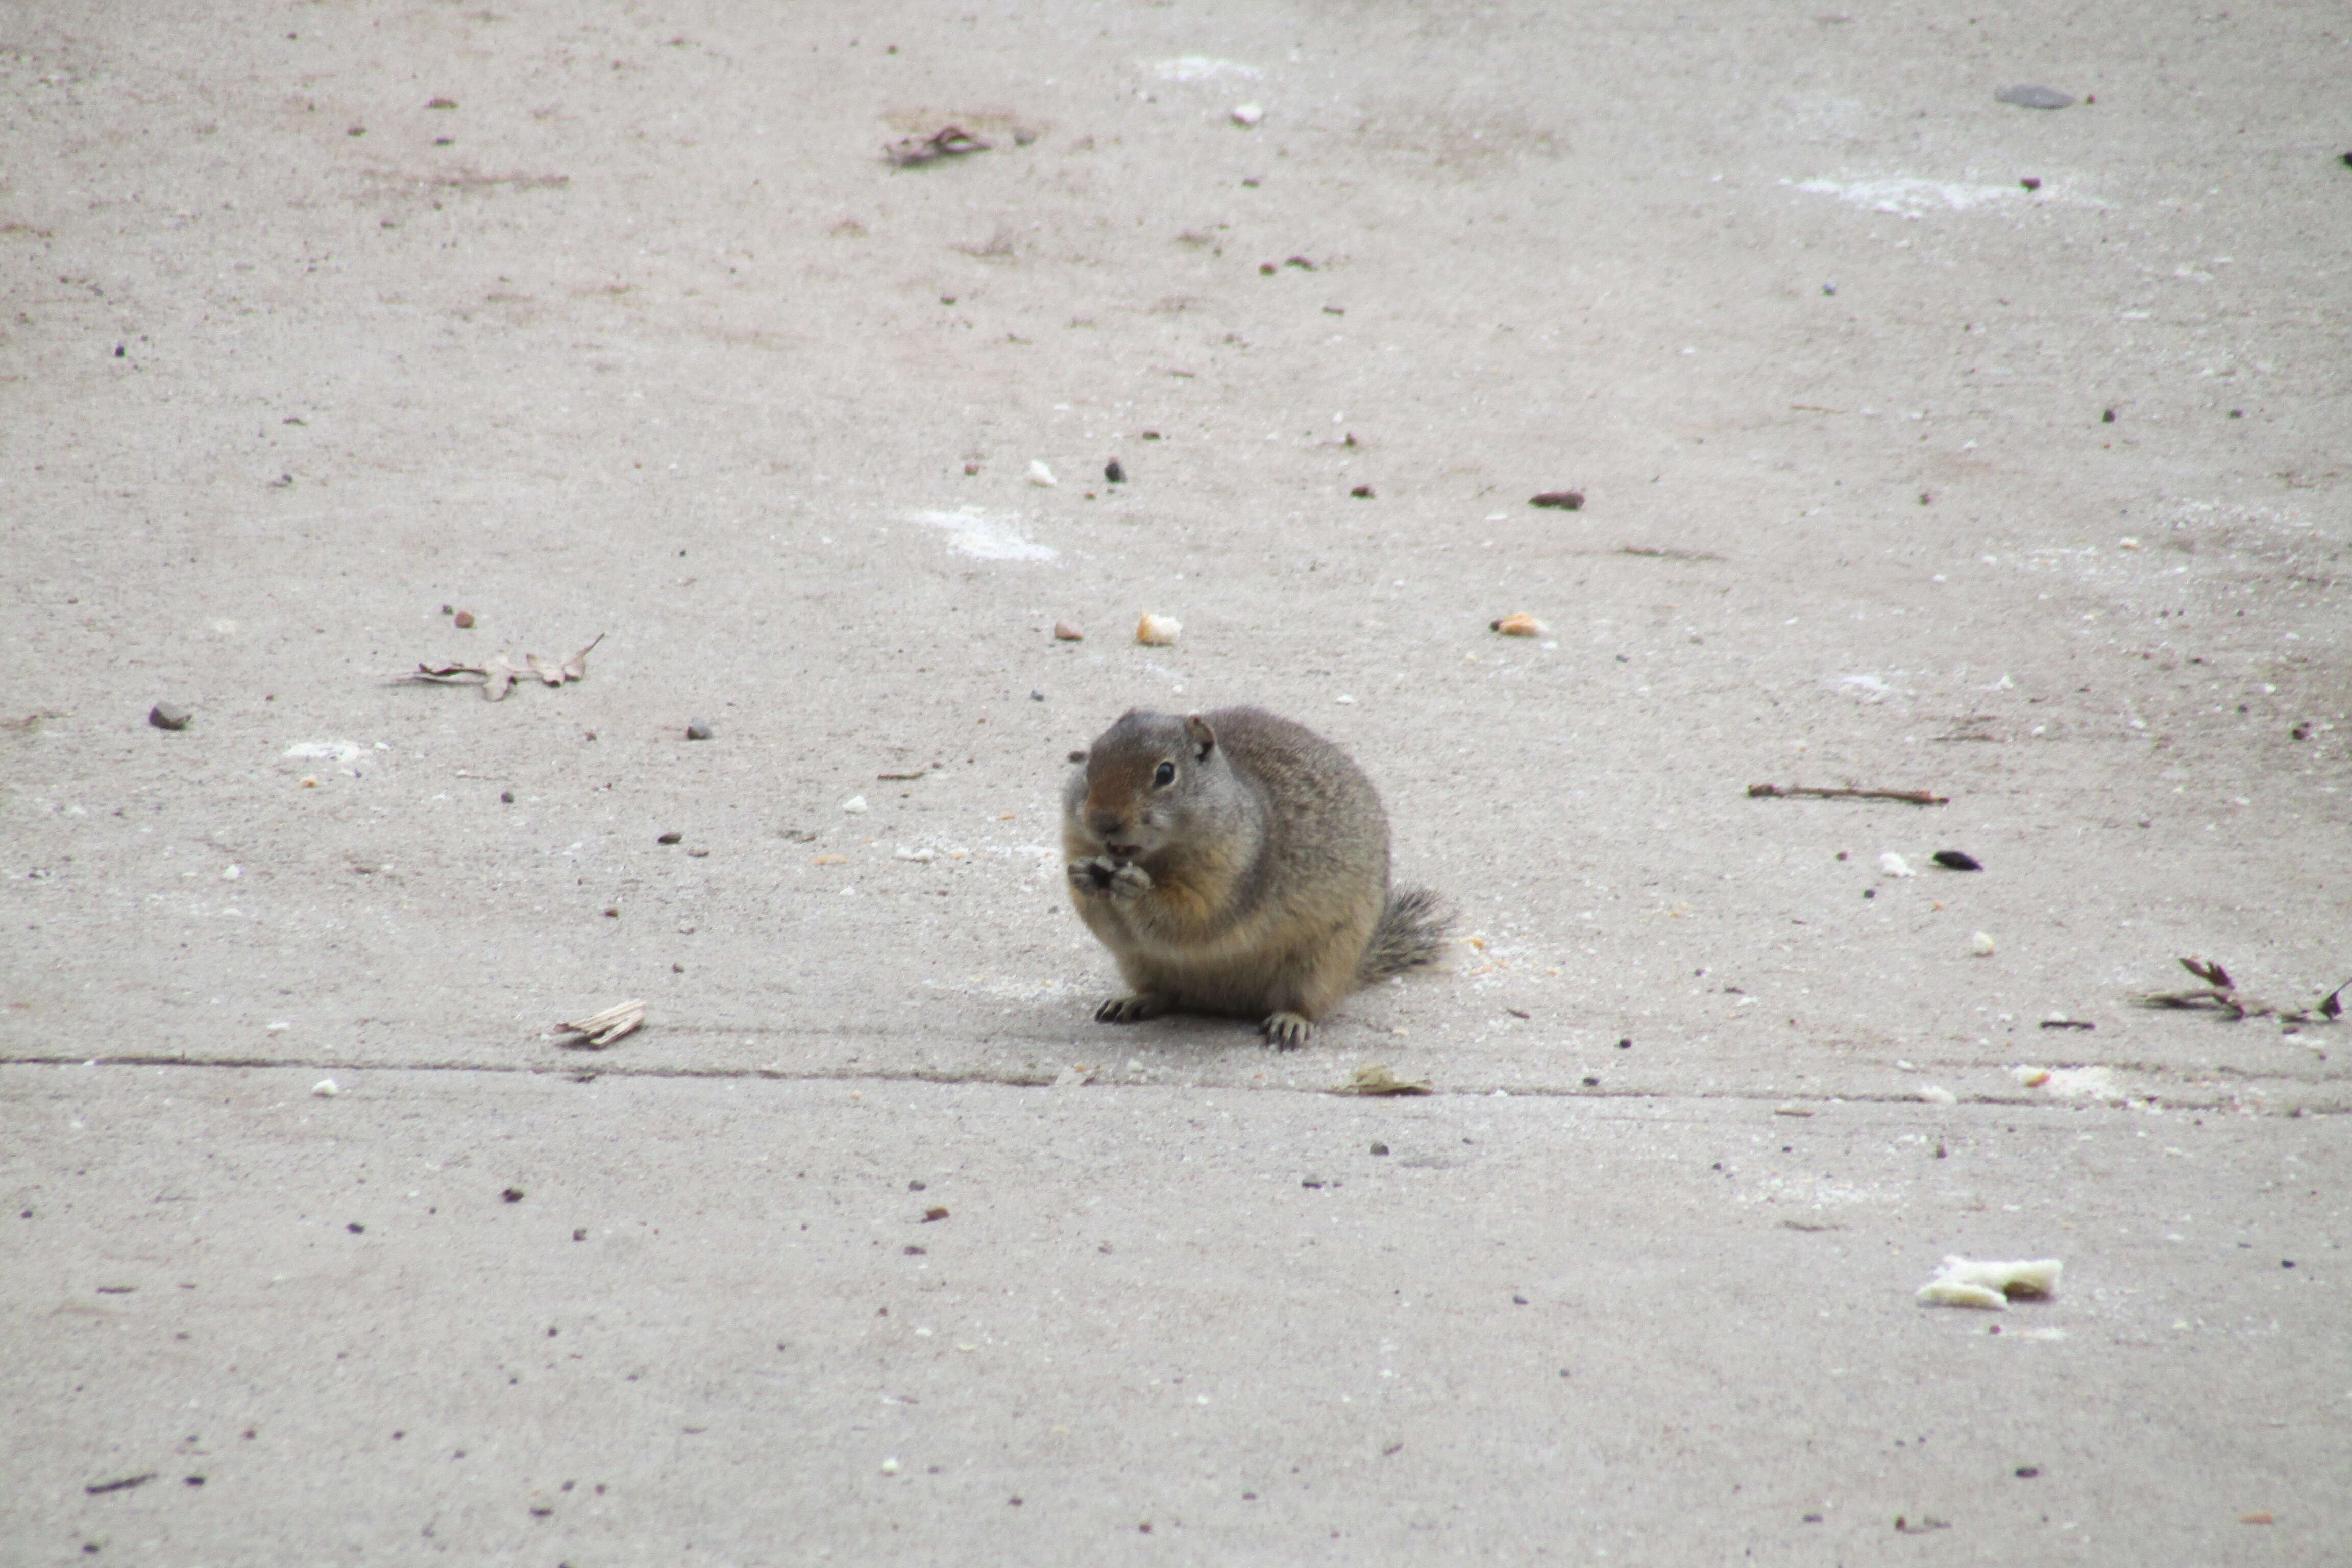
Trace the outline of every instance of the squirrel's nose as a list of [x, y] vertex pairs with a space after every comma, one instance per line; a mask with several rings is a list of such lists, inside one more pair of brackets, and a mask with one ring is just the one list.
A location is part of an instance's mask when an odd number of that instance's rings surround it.
[[1109, 811], [1096, 811], [1089, 816], [1088, 824], [1095, 837], [1107, 843], [1120, 833], [1124, 824], [1120, 814]]

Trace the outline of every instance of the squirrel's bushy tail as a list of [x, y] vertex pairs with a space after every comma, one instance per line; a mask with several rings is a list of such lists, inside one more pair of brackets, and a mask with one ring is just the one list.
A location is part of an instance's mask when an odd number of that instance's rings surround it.
[[1426, 889], [1412, 888], [1392, 890], [1362, 956], [1359, 981], [1366, 984], [1435, 962], [1454, 916], [1434, 891]]

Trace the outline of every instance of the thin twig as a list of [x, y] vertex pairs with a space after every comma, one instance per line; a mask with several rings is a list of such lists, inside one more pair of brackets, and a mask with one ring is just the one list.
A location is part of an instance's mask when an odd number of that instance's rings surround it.
[[1913, 791], [1802, 786], [1780, 786], [1769, 784], [1748, 785], [1747, 793], [1750, 798], [1791, 798], [1798, 797], [1884, 799], [1924, 805], [1941, 805], [1948, 803], [1948, 798], [1925, 790]]

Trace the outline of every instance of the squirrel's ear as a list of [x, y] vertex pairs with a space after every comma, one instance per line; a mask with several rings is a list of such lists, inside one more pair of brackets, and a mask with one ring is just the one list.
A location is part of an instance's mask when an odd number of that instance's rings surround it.
[[1075, 764], [1083, 764], [1088, 760], [1088, 752], [1082, 750], [1071, 750], [1066, 756], [1066, 762]]
[[1184, 721], [1185, 732], [1195, 747], [1196, 760], [1204, 759], [1214, 747], [1215, 742], [1213, 731], [1200, 713], [1194, 712], [1187, 715]]

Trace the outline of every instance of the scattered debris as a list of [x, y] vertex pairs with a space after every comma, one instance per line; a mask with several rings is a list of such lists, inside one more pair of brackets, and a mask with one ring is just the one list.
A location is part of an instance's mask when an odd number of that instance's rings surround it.
[[457, 629], [471, 629], [477, 623], [477, 617], [470, 610], [461, 610], [455, 613], [452, 623]]
[[852, 814], [863, 814], [869, 810], [868, 805], [862, 794], [852, 796], [842, 803], [840, 808], [843, 812]]
[[1882, 853], [1878, 859], [1878, 868], [1882, 876], [1893, 879], [1906, 879], [1914, 877], [1916, 873], [1902, 856], [1893, 851]]
[[1027, 477], [1030, 483], [1040, 488], [1057, 488], [1058, 481], [1048, 465], [1040, 459], [1034, 459], [1028, 464]]
[[631, 1000], [613, 1006], [576, 1022], [561, 1023], [555, 1026], [557, 1032], [583, 1037], [577, 1039], [562, 1040], [557, 1043], [568, 1048], [603, 1048], [638, 1028], [645, 1022], [646, 1007], [643, 1000]]
[[955, 157], [992, 149], [993, 143], [974, 137], [958, 126], [950, 124], [942, 128], [929, 138], [908, 137], [884, 148], [885, 156], [893, 165], [903, 168], [921, 165], [940, 159]]
[[1972, 954], [1980, 957], [1993, 956], [1997, 950], [1996, 943], [1990, 934], [1982, 931], [1977, 931], [1971, 934], [1970, 942]]
[[705, 741], [712, 738], [713, 732], [712, 726], [705, 720], [694, 719], [689, 721], [686, 730], [686, 738], [689, 741]]
[[1532, 507], [1571, 510], [1580, 510], [1584, 504], [1585, 498], [1582, 492], [1574, 490], [1539, 492], [1529, 499], [1529, 503]]
[[1139, 619], [1136, 632], [1137, 643], [1146, 646], [1161, 647], [1174, 645], [1181, 632], [1181, 622], [1176, 618], [1146, 613]]
[[2028, 109], [2052, 110], [2063, 109], [2077, 101], [2073, 96], [2039, 85], [2011, 85], [1998, 89], [1995, 95], [1997, 101]]
[[1796, 1118], [1809, 1118], [1817, 1113], [1813, 1109], [1791, 1102], [1783, 1104], [1775, 1108], [1773, 1114]]
[[320, 1080], [311, 1088], [310, 1093], [315, 1097], [331, 1098], [337, 1096], [340, 1092], [336, 1080], [331, 1077]]
[[407, 683], [464, 684], [478, 680], [487, 701], [503, 700], [516, 683], [526, 676], [535, 677], [547, 686], [559, 686], [584, 679], [587, 657], [606, 635], [601, 635], [559, 665], [536, 654], [526, 654], [524, 666], [515, 666], [504, 653], [482, 667], [455, 664], [435, 667], [420, 663], [415, 672], [399, 679]]
[[2193, 956], [2182, 956], [2178, 961], [2183, 968], [2207, 983], [2206, 987], [2178, 992], [2148, 994], [2139, 999], [2143, 1006], [2184, 1008], [2213, 1004], [2234, 1021], [2248, 1016], [2275, 1016], [2284, 1024], [2331, 1023], [2343, 1014], [2342, 994], [2352, 987], [2351, 979], [2309, 1006], [2290, 1008], [2255, 997], [2239, 990], [2221, 963]]
[[1127, 480], [1127, 474], [1119, 459], [1112, 458], [1105, 465], [1104, 475], [1107, 482], [1112, 484], [1124, 484]]
[[1924, 1534], [1950, 1528], [1949, 1522], [1931, 1516], [1923, 1516], [1916, 1521], [1907, 1521], [1906, 1516], [1896, 1516], [1893, 1526], [1898, 1532], [1909, 1534]]
[[1310, 271], [1317, 270], [1317, 264], [1303, 255], [1293, 255], [1286, 258], [1283, 266]]
[[1958, 1097], [1954, 1092], [1940, 1086], [1930, 1084], [1921, 1086], [1916, 1092], [1915, 1097], [1919, 1102], [1947, 1106], [1958, 1104]]
[[876, 775], [878, 781], [902, 782], [918, 781], [930, 776], [930, 769], [919, 769], [911, 771], [889, 772], [879, 773]]
[[2001, 1262], [1973, 1261], [1955, 1254], [1944, 1257], [1936, 1277], [1916, 1293], [1916, 1299], [1924, 1304], [1962, 1306], [2005, 1311], [2011, 1299], [2045, 1299], [2054, 1296], [2063, 1265], [2060, 1259]]
[[1759, 784], [1748, 786], [1747, 794], [1751, 798], [1794, 798], [1798, 797], [1828, 798], [1883, 799], [1926, 805], [1948, 805], [1948, 798], [1923, 790], [1911, 791], [1839, 787], [1780, 786], [1769, 784]]
[[1096, 1069], [1087, 1064], [1070, 1064], [1062, 1068], [1052, 1081], [1051, 1087], [1056, 1089], [1066, 1089], [1084, 1086], [1093, 1080]]
[[2039, 1021], [2038, 1027], [2047, 1030], [2095, 1030], [2097, 1026], [2095, 1022], [2084, 1020], [2073, 1020], [2063, 1016], [2054, 1016]]
[[942, 1220], [950, 1216], [949, 1207], [939, 1205], [935, 1205], [926, 1209], [921, 1223], [932, 1223]]
[[192, 720], [192, 714], [184, 708], [170, 703], [159, 703], [152, 707], [146, 721], [152, 727], [168, 731], [184, 731]]
[[1235, 106], [1230, 111], [1230, 117], [1234, 122], [1245, 128], [1254, 128], [1263, 121], [1265, 114], [1263, 107], [1254, 102]]
[[1057, 640], [1076, 642], [1083, 639], [1083, 632], [1066, 622], [1056, 620], [1053, 628], [1053, 636]]
[[1490, 630], [1504, 636], [1522, 637], [1538, 637], [1548, 635], [1549, 627], [1538, 618], [1527, 613], [1515, 613], [1490, 623]]
[[1348, 1082], [1335, 1087], [1328, 1092], [1339, 1094], [1387, 1097], [1433, 1094], [1434, 1089], [1428, 1079], [1410, 1080], [1397, 1078], [1386, 1063], [1375, 1063], [1362, 1066], [1355, 1069]]
[[1947, 849], [1935, 852], [1932, 858], [1934, 863], [1946, 868], [1957, 871], [1979, 871], [1982, 869], [1981, 863], [1963, 851]]
[[1350, 496], [1357, 499], [1375, 499], [1375, 491], [1370, 484], [1360, 484], [1352, 488], [1349, 492]]

